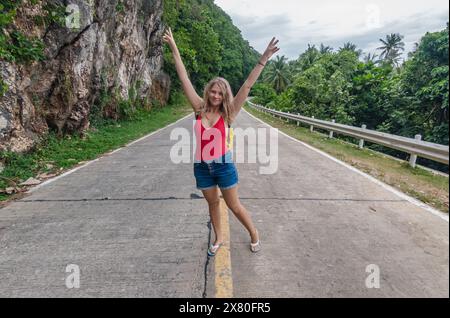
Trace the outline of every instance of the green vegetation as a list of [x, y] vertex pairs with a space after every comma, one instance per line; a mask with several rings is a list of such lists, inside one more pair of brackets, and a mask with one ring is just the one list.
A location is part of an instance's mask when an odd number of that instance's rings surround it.
[[[43, 42], [39, 39], [29, 37], [14, 28], [13, 22], [18, 8], [23, 4], [23, 0], [16, 1], [4, 0], [0, 0], [0, 58], [10, 62], [25, 63], [32, 61], [44, 59], [43, 51], [44, 47]], [[30, 4], [35, 4], [39, 1], [31, 1]], [[9, 27], [11, 29], [6, 32], [6, 31]]]
[[[42, 61], [45, 59], [44, 52], [44, 44], [42, 40], [38, 38], [29, 36], [18, 30], [14, 23], [17, 11], [22, 5], [36, 5], [43, 0], [0, 0], [0, 59], [17, 64], [27, 64], [36, 61]], [[44, 2], [42, 8], [45, 14], [41, 16], [34, 17], [34, 23], [37, 25], [47, 25], [56, 24], [60, 26], [65, 26], [66, 11], [65, 6], [59, 6], [49, 2]], [[9, 90], [3, 79], [0, 78], [0, 98]]]
[[0, 97], [4, 96], [8, 90], [8, 86], [7, 85], [3, 80], [4, 79], [0, 79]]
[[[404, 48], [403, 37], [395, 32], [380, 40], [379, 52], [365, 55], [355, 44], [348, 42], [337, 50], [322, 44], [319, 49], [312, 45], [295, 60], [289, 61], [283, 56], [270, 61], [252, 92], [255, 102], [280, 110], [356, 126], [366, 124], [367, 128], [409, 137], [421, 134], [424, 140], [449, 145], [448, 124], [449, 117], [448, 94], [448, 36], [449, 31], [448, 27], [440, 32], [426, 34], [404, 63], [400, 63]], [[126, 99], [121, 98], [117, 87], [108, 87], [107, 74], [116, 70], [104, 70], [99, 97], [94, 101], [90, 114], [91, 128], [84, 137], [70, 136], [59, 138], [52, 132], [29, 154], [0, 153], [0, 160], [5, 166], [0, 175], [0, 188], [13, 187], [30, 177], [44, 172], [58, 173], [82, 161], [89, 160], [176, 120], [190, 112], [184, 97], [169, 48], [164, 46], [165, 71], [171, 76], [172, 92], [168, 107], [163, 107], [155, 100], [139, 97], [140, 80], [136, 81], [130, 88]], [[211, 79], [218, 76], [227, 78], [236, 94], [261, 55], [244, 40], [239, 29], [233, 25], [231, 18], [211, 0], [164, 0], [163, 23], [172, 29], [188, 73], [197, 91], [202, 95], [204, 86]], [[344, 141], [352, 138], [339, 136], [331, 140], [318, 133], [310, 134], [308, 129], [299, 128], [260, 113], [255, 114], [291, 135], [327, 152], [444, 211], [448, 211], [448, 179], [436, 177], [421, 169], [411, 169], [407, 164], [383, 157], [372, 149], [404, 159], [406, 154], [377, 145], [367, 144], [371, 149], [360, 150]], [[23, 64], [44, 59], [42, 41], [24, 34], [13, 24], [19, 6], [36, 4], [42, 0], [0, 0], [0, 59]], [[65, 9], [44, 1], [45, 16], [36, 18], [36, 24], [64, 24]], [[419, 157], [418, 163], [448, 172], [448, 167]], [[8, 88], [4, 80], [0, 78], [0, 97], [4, 95]], [[125, 1], [117, 1], [116, 12], [125, 11]]]
[[[181, 55], [192, 82], [198, 93], [202, 96], [204, 87], [208, 81], [217, 76], [224, 77], [229, 81], [235, 95], [258, 61], [260, 54], [248, 45], [250, 44], [242, 38], [241, 31], [233, 25], [231, 18], [211, 0], [165, 0], [163, 20], [166, 26], [171, 27]], [[166, 45], [164, 49], [165, 67], [176, 89], [181, 87], [175, 68], [170, 50]]]
[[[279, 110], [317, 118], [360, 127], [364, 123], [370, 129], [413, 138], [417, 134], [422, 135], [425, 141], [449, 145], [449, 105], [448, 101], [449, 83], [449, 31], [448, 27], [440, 32], [427, 33], [421, 40], [405, 62], [399, 66], [401, 54], [404, 49], [403, 37], [398, 34], [391, 34], [380, 40], [380, 58], [375, 54], [370, 54], [363, 57], [361, 52], [353, 43], [346, 43], [335, 53], [332, 48], [321, 45], [320, 49], [311, 46], [296, 60], [288, 61], [283, 57], [270, 61], [252, 92], [252, 96], [256, 96], [254, 102]], [[405, 153], [371, 144], [372, 149], [384, 152], [403, 159], [407, 159]], [[448, 173], [448, 166], [419, 158], [419, 163]]]
[[[40, 61], [44, 60], [44, 45], [41, 39], [28, 36], [16, 29], [13, 22], [18, 8], [26, 1], [23, 0], [0, 0], [0, 59], [10, 62], [14, 62], [20, 64], [26, 64], [35, 61]], [[8, 88], [3, 79], [0, 77], [0, 97], [4, 96], [8, 89]], [[32, 5], [36, 4], [41, 0], [32, 0], [28, 2]]]
[[404, 47], [405, 45], [403, 41], [403, 37], [399, 34], [391, 34], [387, 35], [385, 40], [380, 39], [383, 45], [377, 49], [382, 50], [380, 57], [386, 64], [398, 66], [399, 64], [401, 53], [400, 51], [404, 51]]
[[44, 25], [49, 26], [47, 25], [55, 24], [59, 26], [60, 27], [65, 27], [66, 23], [66, 18], [67, 14], [66, 10], [66, 6], [62, 5], [57, 5], [53, 3], [49, 2], [47, 2], [43, 4], [43, 10], [47, 13], [43, 16], [37, 16], [35, 20], [38, 25]]
[[125, 9], [125, 6], [123, 1], [121, 0], [119, 0], [117, 3], [116, 8], [115, 8], [117, 13], [123, 13]]
[[[67, 136], [63, 138], [58, 138], [55, 132], [51, 132], [32, 152], [25, 154], [19, 154], [11, 152], [0, 152], [0, 161], [5, 165], [4, 169], [0, 174], [0, 190], [9, 187], [14, 187], [31, 177], [35, 177], [42, 173], [59, 174], [82, 162], [95, 159], [105, 153], [120, 147], [128, 143], [163, 127], [193, 112], [182, 94], [176, 93], [172, 97], [169, 105], [162, 108], [155, 107], [150, 110], [137, 109], [132, 118], [120, 120], [106, 119], [96, 127], [88, 131], [84, 137], [74, 136]], [[11, 195], [0, 194], [0, 200], [10, 199]]]
[[297, 127], [296, 123], [287, 123], [286, 121], [258, 111], [248, 106], [244, 106], [245, 110], [264, 121], [270, 125], [291, 136], [329, 154], [334, 157], [351, 165], [362, 171], [363, 171], [401, 191], [426, 203], [441, 211], [449, 213], [449, 181], [448, 177], [436, 175], [419, 167], [414, 169], [410, 167], [408, 163], [396, 160], [367, 148], [359, 149], [357, 144], [352, 144], [336, 138], [331, 139], [326, 135], [318, 131], [310, 132], [309, 127]]

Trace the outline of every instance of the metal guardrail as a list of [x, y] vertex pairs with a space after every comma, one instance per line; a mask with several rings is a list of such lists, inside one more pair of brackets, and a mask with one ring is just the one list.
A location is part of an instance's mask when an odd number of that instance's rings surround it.
[[334, 122], [325, 121], [290, 113], [286, 113], [257, 105], [248, 101], [249, 105], [259, 110], [285, 119], [290, 120], [305, 124], [310, 125], [311, 131], [316, 127], [330, 131], [330, 138], [332, 138], [334, 132], [344, 135], [360, 139], [359, 147], [363, 149], [364, 141], [367, 141], [405, 152], [410, 154], [410, 165], [415, 168], [416, 164], [417, 156], [430, 159], [442, 163], [449, 165], [449, 146], [442, 145], [421, 140], [422, 135], [416, 135], [414, 139], [395, 135], [366, 129], [364, 124], [362, 128], [340, 124]]

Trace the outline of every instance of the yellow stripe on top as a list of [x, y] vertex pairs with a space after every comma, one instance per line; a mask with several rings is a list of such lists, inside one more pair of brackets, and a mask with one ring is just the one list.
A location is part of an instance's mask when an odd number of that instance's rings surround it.
[[234, 134], [233, 129], [232, 127], [228, 128], [228, 126], [226, 130], [227, 132], [227, 143], [226, 147], [227, 147], [226, 151], [234, 149], [233, 148], [233, 140]]
[[230, 238], [230, 230], [228, 208], [223, 198], [220, 198], [220, 222], [223, 230], [223, 234], [224, 244], [218, 251], [215, 257], [215, 298], [233, 298], [233, 280], [231, 266]]

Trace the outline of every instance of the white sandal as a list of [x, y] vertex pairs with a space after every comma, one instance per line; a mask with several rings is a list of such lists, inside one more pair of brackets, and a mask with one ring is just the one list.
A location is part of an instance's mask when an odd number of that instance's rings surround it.
[[209, 256], [213, 257], [213, 255], [214, 257], [221, 246], [225, 243], [220, 243], [216, 245], [211, 244], [207, 252]]
[[[254, 253], [256, 253], [261, 250], [261, 244], [259, 239], [258, 239], [259, 240], [255, 243], [250, 243], [250, 250]], [[258, 231], [256, 229], [256, 232], [258, 236], [258, 238], [259, 238], [259, 235]]]

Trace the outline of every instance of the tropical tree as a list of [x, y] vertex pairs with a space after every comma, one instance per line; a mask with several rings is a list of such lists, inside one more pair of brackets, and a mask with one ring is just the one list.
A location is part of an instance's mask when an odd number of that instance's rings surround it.
[[346, 42], [343, 47], [339, 48], [339, 52], [344, 51], [350, 51], [355, 53], [358, 57], [362, 55], [362, 50], [358, 49], [357, 50], [357, 45], [354, 44], [350, 42]]
[[321, 54], [325, 54], [330, 53], [333, 51], [333, 48], [329, 46], [326, 46], [322, 43], [321, 42], [320, 49], [321, 50], [319, 50]]
[[270, 62], [264, 76], [264, 81], [272, 86], [278, 94], [286, 89], [290, 83], [287, 72], [288, 72], [288, 67], [286, 63], [287, 59], [285, 56], [277, 56], [276, 59]]
[[400, 61], [401, 53], [400, 51], [404, 51], [405, 43], [402, 41], [404, 37], [398, 33], [391, 33], [390, 35], [386, 35], [386, 39], [380, 39], [383, 45], [377, 49], [382, 51], [380, 55], [381, 59], [390, 64], [398, 66]]
[[304, 53], [301, 54], [295, 63], [295, 72], [300, 73], [308, 69], [312, 66], [319, 60], [321, 55], [318, 49], [313, 45], [308, 44], [308, 48], [306, 49]]
[[[443, 144], [449, 144], [449, 31], [448, 27], [440, 32], [427, 33], [416, 45], [406, 61], [397, 67], [404, 45], [401, 35], [394, 33], [387, 36], [378, 51], [366, 54], [361, 60], [355, 53], [359, 51], [355, 44], [348, 42], [336, 52], [331, 52], [323, 43], [319, 49], [310, 45], [296, 60], [287, 62], [287, 67], [291, 72], [292, 84], [280, 94], [273, 96], [275, 91], [271, 85], [260, 89], [259, 94], [266, 99], [267, 104], [278, 109], [326, 120], [334, 119], [338, 122], [356, 126], [366, 124], [367, 128], [412, 138], [417, 134], [422, 134], [423, 140]], [[405, 153], [375, 145], [369, 147], [403, 159]], [[422, 165], [448, 172], [448, 167], [418, 158]]]
[[367, 63], [371, 63], [375, 64], [379, 63], [380, 60], [378, 59], [378, 55], [374, 53], [369, 53], [364, 56], [364, 62]]
[[[163, 24], [172, 28], [181, 55], [187, 71], [194, 86], [199, 93], [203, 92], [204, 85], [211, 79], [217, 76], [226, 77], [235, 93], [239, 89], [256, 64], [261, 55], [244, 40], [240, 31], [233, 23], [230, 17], [211, 0], [164, 0]], [[171, 51], [166, 45], [164, 51], [164, 69], [170, 76], [175, 90], [181, 90], [181, 84], [177, 75]]]
[[266, 83], [258, 82], [252, 87], [251, 93], [252, 92], [251, 96], [255, 96], [255, 98], [251, 101], [254, 103], [258, 104], [267, 105], [271, 102], [277, 97], [276, 92], [272, 86]]
[[424, 136], [424, 140], [440, 143], [448, 145], [449, 139], [449, 34], [447, 25], [447, 29], [439, 32], [427, 33], [420, 41], [417, 51], [412, 55], [412, 59], [405, 63], [402, 75], [402, 83], [405, 95], [410, 96], [415, 103], [410, 103], [408, 111], [414, 115], [413, 120], [411, 120], [410, 125], [414, 125], [416, 129], [413, 133], [420, 133]]

